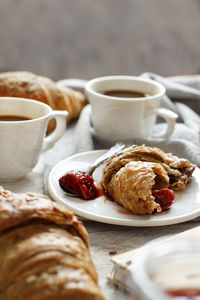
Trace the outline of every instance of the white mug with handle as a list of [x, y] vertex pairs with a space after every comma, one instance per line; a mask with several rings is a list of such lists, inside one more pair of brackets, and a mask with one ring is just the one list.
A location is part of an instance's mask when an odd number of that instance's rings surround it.
[[[1, 164], [0, 173], [0, 182], [11, 182], [19, 180], [26, 176], [33, 168], [36, 164], [41, 153], [52, 147], [55, 143], [64, 133], [66, 129], [66, 120], [68, 113], [67, 111], [59, 111], [53, 110], [50, 106], [39, 101], [21, 98], [7, 97], [0, 97], [0, 166]], [[52, 132], [46, 135], [47, 126], [50, 119], [56, 119], [56, 126]]]
[[[140, 77], [132, 76], [104, 76], [88, 81], [85, 87], [85, 91], [91, 106], [91, 117], [92, 125], [97, 135], [113, 142], [120, 141], [132, 140], [135, 138], [140, 138], [144, 139], [149, 138], [168, 138], [173, 133], [177, 117], [177, 114], [170, 110], [160, 107], [161, 98], [165, 93], [165, 87], [156, 81]], [[153, 128], [156, 122], [156, 116], [161, 116], [166, 122], [166, 131], [156, 136], [152, 135]]]

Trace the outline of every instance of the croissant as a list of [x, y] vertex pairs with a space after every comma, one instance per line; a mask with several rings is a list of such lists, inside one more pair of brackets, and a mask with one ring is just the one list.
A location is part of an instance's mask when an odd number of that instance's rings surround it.
[[190, 181], [195, 167], [188, 160], [174, 156], [170, 153], [166, 153], [155, 147], [141, 146], [133, 145], [110, 157], [107, 161], [103, 169], [102, 184], [103, 188], [114, 201], [136, 214], [150, 214], [163, 211], [169, 209], [175, 197], [174, 191], [183, 190]]
[[160, 189], [167, 188], [169, 184], [169, 178], [167, 175], [167, 173], [161, 165], [156, 163], [140, 162], [133, 161], [128, 163], [123, 167], [118, 170], [112, 177], [110, 181], [106, 186], [104, 182], [104, 187], [111, 196], [114, 201], [121, 205], [125, 208], [137, 214], [151, 214], [154, 212], [161, 212], [162, 210], [160, 204], [156, 202], [154, 197], [152, 194], [152, 189]]
[[104, 299], [97, 282], [97, 274], [90, 255], [88, 234], [82, 223], [69, 211], [63, 208], [45, 196], [31, 193], [15, 194], [0, 187], [0, 268], [1, 272], [0, 281], [0, 299], [9, 300], [27, 299], [34, 300], [38, 299], [43, 300], [69, 299], [70, 300], [102, 300]]
[[[86, 103], [85, 97], [82, 93], [66, 87], [60, 87], [54, 82], [48, 78], [42, 76], [38, 76], [30, 72], [19, 71], [17, 72], [10, 72], [0, 73], [0, 97], [8, 97], [6, 96], [25, 98], [37, 100], [47, 104], [55, 110], [67, 110], [69, 114], [68, 113], [67, 121], [69, 122], [79, 116], [80, 112]], [[52, 123], [51, 127], [49, 130], [53, 128], [54, 124]]]
[[145, 145], [139, 146], [133, 145], [110, 157], [107, 161], [103, 171], [103, 180], [105, 188], [109, 183], [112, 178], [113, 174], [115, 174], [120, 168], [124, 166], [131, 161], [153, 162], [161, 164], [167, 173], [169, 177], [169, 189], [176, 191], [183, 190], [186, 186], [192, 179], [192, 174], [196, 166], [193, 165], [186, 159], [175, 156], [170, 153], [166, 153], [160, 149], [156, 147], [149, 147]]

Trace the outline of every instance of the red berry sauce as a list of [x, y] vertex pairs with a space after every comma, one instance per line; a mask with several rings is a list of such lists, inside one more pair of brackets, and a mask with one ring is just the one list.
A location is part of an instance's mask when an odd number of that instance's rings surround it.
[[187, 289], [182, 289], [166, 291], [166, 292], [169, 296], [178, 300], [179, 299], [185, 299], [185, 300], [189, 299], [193, 299], [195, 300], [200, 299], [200, 289], [186, 288]]
[[155, 197], [155, 201], [160, 204], [162, 211], [169, 209], [172, 204], [174, 199], [175, 199], [175, 194], [172, 190], [168, 189], [162, 189], [160, 190], [156, 190], [152, 191], [152, 195]]
[[68, 192], [76, 195], [80, 198], [86, 200], [91, 200], [96, 198], [99, 197], [99, 192], [95, 185], [94, 186], [94, 181], [93, 177], [89, 176], [87, 173], [80, 171], [74, 172], [76, 171], [69, 171], [63, 176], [59, 179], [59, 183], [62, 189]]

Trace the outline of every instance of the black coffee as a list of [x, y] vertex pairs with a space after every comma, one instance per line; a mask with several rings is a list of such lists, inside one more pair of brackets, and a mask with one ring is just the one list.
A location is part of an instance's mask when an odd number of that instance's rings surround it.
[[19, 121], [23, 121], [32, 120], [29, 118], [24, 116], [14, 115], [0, 115], [0, 121], [14, 121], [14, 122]]
[[142, 98], [148, 96], [147, 94], [142, 92], [131, 90], [109, 90], [104, 92], [103, 93], [103, 94], [109, 96], [113, 97], [126, 98]]

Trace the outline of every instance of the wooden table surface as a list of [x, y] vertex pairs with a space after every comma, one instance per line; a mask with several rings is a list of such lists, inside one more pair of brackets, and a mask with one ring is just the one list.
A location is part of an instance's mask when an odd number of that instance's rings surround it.
[[157, 227], [148, 227], [144, 228], [140, 227], [131, 227], [110, 225], [92, 221], [83, 221], [89, 234], [91, 245], [91, 251], [92, 257], [98, 272], [99, 278], [99, 283], [105, 296], [107, 300], [123, 300], [128, 298], [128, 296], [125, 292], [118, 288], [108, 281], [106, 277], [111, 272], [113, 265], [109, 259], [113, 256], [108, 253], [111, 251], [117, 251], [117, 254], [119, 254], [132, 249], [137, 248], [154, 239], [179, 233], [193, 228], [200, 225], [200, 217], [191, 221], [179, 224], [167, 226]]

